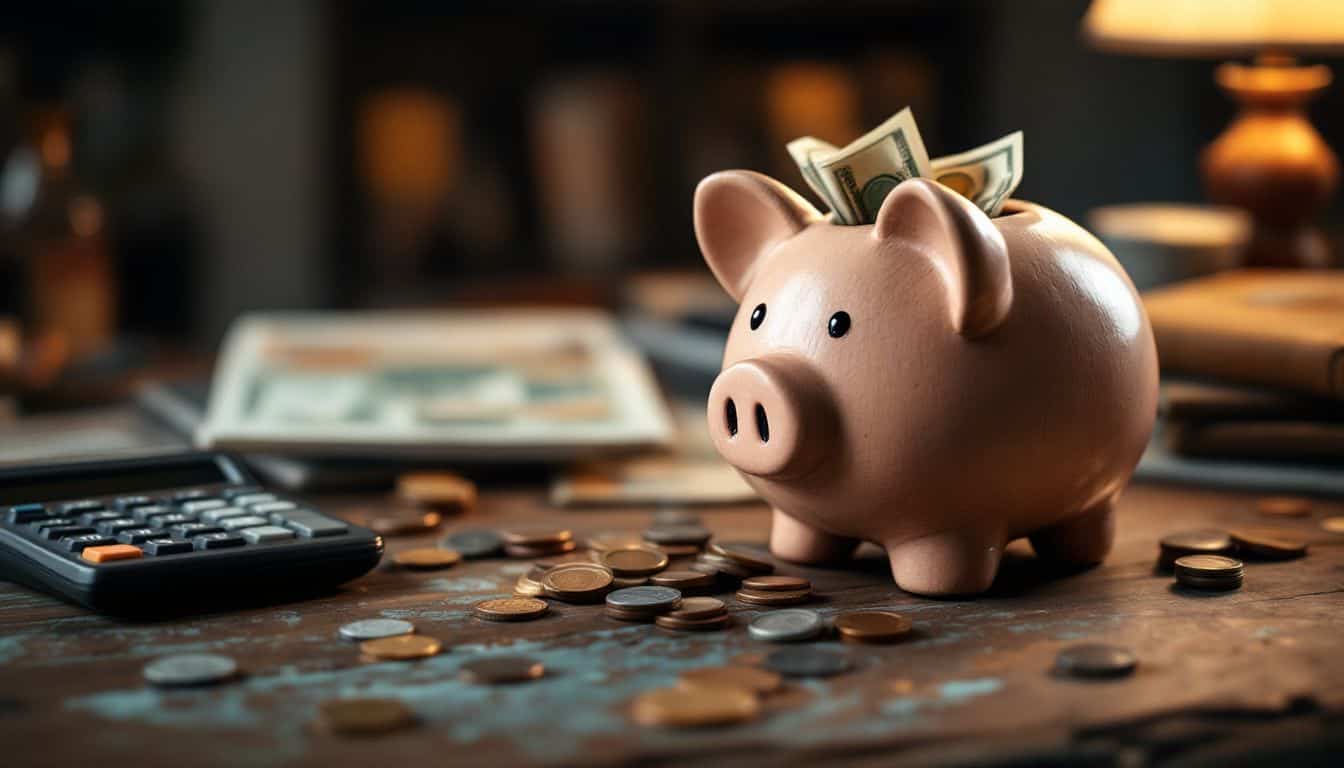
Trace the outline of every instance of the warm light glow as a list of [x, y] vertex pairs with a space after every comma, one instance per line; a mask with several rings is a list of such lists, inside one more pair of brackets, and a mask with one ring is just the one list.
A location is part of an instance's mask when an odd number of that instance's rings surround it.
[[1084, 33], [1100, 48], [1138, 53], [1202, 55], [1227, 55], [1272, 49], [1298, 53], [1307, 51], [1324, 52], [1344, 50], [1344, 0], [1094, 0], [1083, 22]]

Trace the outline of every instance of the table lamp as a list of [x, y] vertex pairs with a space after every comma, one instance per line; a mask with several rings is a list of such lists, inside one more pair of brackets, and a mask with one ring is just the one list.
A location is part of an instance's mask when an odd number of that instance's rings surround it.
[[1082, 22], [1086, 37], [1100, 49], [1150, 55], [1205, 56], [1255, 55], [1254, 64], [1224, 63], [1216, 71], [1216, 80], [1241, 108], [1229, 127], [1202, 152], [1201, 170], [1207, 194], [1213, 201], [1243, 208], [1251, 214], [1252, 231], [1244, 261], [1249, 266], [1323, 267], [1331, 262], [1329, 247], [1314, 220], [1333, 195], [1339, 180], [1339, 160], [1306, 117], [1306, 103], [1329, 85], [1332, 73], [1325, 65], [1298, 66], [1293, 54], [1344, 51], [1344, 0], [1094, 0]]

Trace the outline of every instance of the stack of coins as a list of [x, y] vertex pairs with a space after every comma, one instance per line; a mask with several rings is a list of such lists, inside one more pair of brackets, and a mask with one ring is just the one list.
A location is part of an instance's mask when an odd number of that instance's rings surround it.
[[1176, 581], [1184, 586], [1196, 589], [1214, 591], [1234, 590], [1242, 586], [1244, 565], [1241, 561], [1233, 558], [1215, 555], [1190, 555], [1176, 559], [1174, 566]]
[[912, 623], [909, 618], [893, 612], [877, 610], [849, 611], [834, 618], [834, 625], [843, 641], [876, 644], [896, 642], [905, 638], [912, 630]]
[[778, 575], [750, 576], [742, 581], [741, 589], [737, 590], [736, 597], [739, 602], [761, 606], [783, 606], [799, 604], [808, 601], [812, 596], [812, 588], [809, 581], [798, 577]]
[[512, 622], [521, 621], [526, 621], [539, 618], [549, 612], [549, 606], [545, 601], [535, 598], [525, 597], [491, 599], [479, 602], [473, 606], [473, 614], [479, 618], [490, 621]]
[[660, 627], [673, 630], [694, 631], [709, 631], [722, 629], [730, 623], [731, 619], [726, 606], [722, 601], [711, 597], [687, 597], [682, 599], [679, 607], [656, 617], [654, 622]]
[[653, 547], [637, 546], [614, 549], [601, 554], [600, 562], [611, 570], [616, 576], [624, 578], [647, 578], [665, 569], [670, 562], [667, 554]]
[[612, 570], [604, 566], [589, 562], [574, 562], [558, 565], [547, 570], [540, 580], [545, 596], [566, 602], [583, 604], [600, 602], [612, 588], [614, 579]]
[[505, 552], [509, 557], [520, 558], [535, 558], [570, 552], [576, 548], [572, 532], [566, 529], [515, 529], [501, 532]]
[[716, 544], [710, 544], [707, 550], [698, 556], [690, 567], [695, 570], [714, 574], [721, 580], [732, 585], [753, 576], [773, 573], [774, 565], [740, 549], [726, 547]]
[[475, 508], [478, 496], [475, 484], [468, 480], [455, 474], [446, 472], [422, 472], [403, 475], [397, 479], [397, 493], [403, 499], [415, 505], [453, 514], [468, 513]]
[[1201, 529], [1170, 534], [1160, 540], [1160, 553], [1157, 567], [1163, 571], [1171, 571], [1176, 560], [1184, 556], [1204, 554], [1213, 555], [1231, 555], [1235, 550], [1231, 537], [1225, 531], [1214, 529]]
[[1303, 557], [1307, 551], [1307, 543], [1291, 531], [1272, 527], [1245, 527], [1235, 529], [1230, 532], [1231, 538], [1236, 545], [1239, 556], [1247, 559], [1268, 560], [1285, 560]]
[[683, 602], [681, 594], [678, 590], [666, 587], [652, 586], [642, 586], [615, 590], [606, 595], [606, 615], [614, 619], [631, 622], [645, 622], [654, 621], [658, 616], [680, 608]]

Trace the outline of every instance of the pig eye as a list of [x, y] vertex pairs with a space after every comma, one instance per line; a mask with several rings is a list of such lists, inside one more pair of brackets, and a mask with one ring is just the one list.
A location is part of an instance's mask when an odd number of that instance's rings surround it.
[[849, 329], [851, 324], [851, 319], [847, 312], [840, 311], [833, 314], [829, 319], [828, 330], [829, 335], [833, 338], [839, 338], [845, 335]]
[[766, 314], [766, 305], [762, 302], [754, 308], [750, 317], [750, 328], [755, 331], [762, 323]]

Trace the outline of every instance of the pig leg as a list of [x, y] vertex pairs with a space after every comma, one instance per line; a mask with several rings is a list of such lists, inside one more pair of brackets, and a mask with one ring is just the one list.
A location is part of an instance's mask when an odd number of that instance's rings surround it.
[[932, 534], [887, 546], [894, 580], [901, 589], [915, 594], [935, 596], [967, 595], [983, 592], [991, 586], [996, 575], [1004, 545], [1003, 537], [994, 532], [957, 530]]
[[1107, 499], [1073, 517], [1031, 534], [1030, 541], [1038, 557], [1069, 565], [1092, 565], [1100, 563], [1110, 551], [1114, 537], [1114, 499]]
[[775, 508], [773, 516], [769, 550], [776, 556], [786, 560], [802, 563], [818, 563], [842, 560], [850, 557], [860, 542], [856, 539], [837, 536], [822, 531], [800, 522]]

